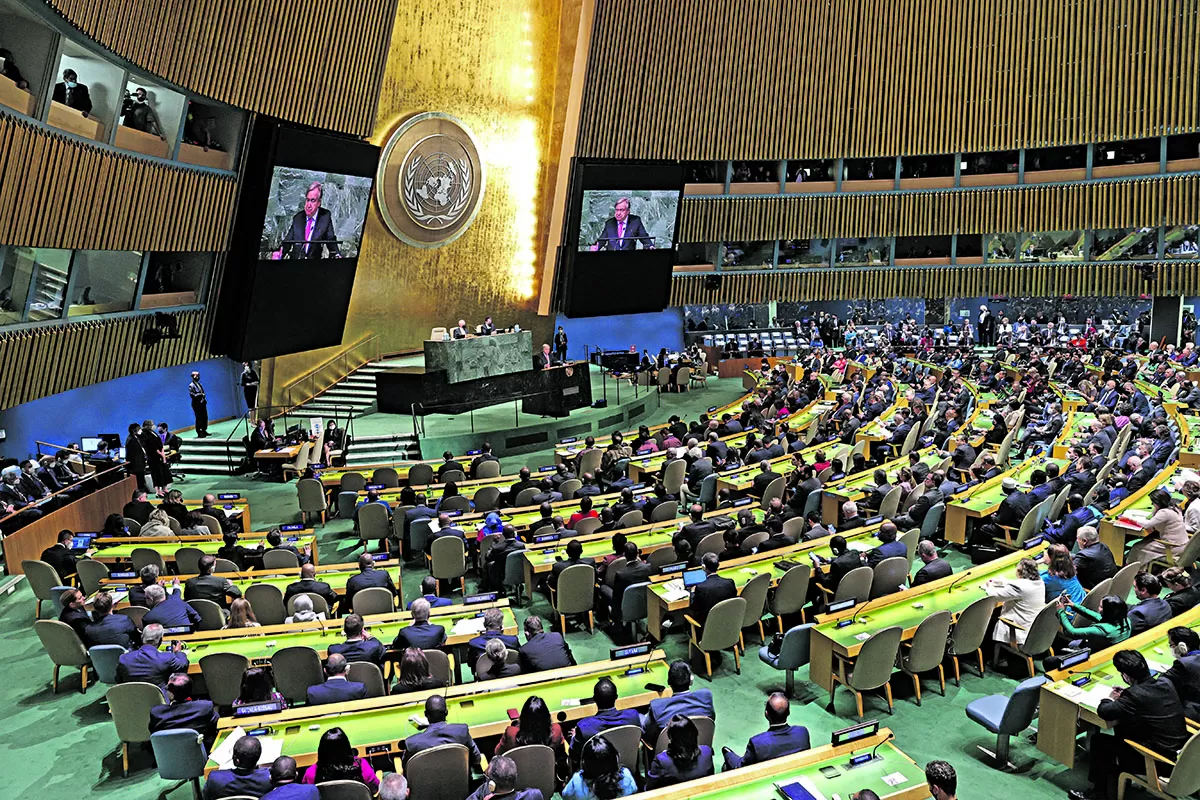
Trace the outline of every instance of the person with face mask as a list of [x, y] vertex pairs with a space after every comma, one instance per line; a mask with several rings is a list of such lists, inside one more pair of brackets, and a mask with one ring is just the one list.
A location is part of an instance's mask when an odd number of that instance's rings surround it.
[[133, 129], [159, 136], [160, 138], [165, 140], [156, 113], [149, 103], [147, 90], [139, 86], [132, 95], [126, 90], [121, 111], [122, 125]]
[[87, 85], [79, 83], [77, 73], [72, 69], [67, 68], [63, 73], [63, 80], [55, 85], [52, 97], [53, 101], [67, 106], [78, 111], [87, 119], [93, 108]]

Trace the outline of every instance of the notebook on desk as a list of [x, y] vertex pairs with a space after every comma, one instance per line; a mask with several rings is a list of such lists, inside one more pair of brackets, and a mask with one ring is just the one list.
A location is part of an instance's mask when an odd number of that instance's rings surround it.
[[674, 579], [663, 583], [663, 596], [670, 602], [683, 599], [689, 597], [689, 592], [685, 587], [682, 579]]

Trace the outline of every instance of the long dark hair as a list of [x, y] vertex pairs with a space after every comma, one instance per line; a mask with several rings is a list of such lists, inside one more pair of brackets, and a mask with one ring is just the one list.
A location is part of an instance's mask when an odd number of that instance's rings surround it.
[[424, 682], [429, 679], [431, 675], [427, 658], [421, 649], [411, 647], [405, 649], [401, 657], [400, 676], [397, 684], [405, 687], [418, 688]]
[[325, 732], [321, 737], [318, 749], [315, 777], [315, 784], [333, 780], [352, 780], [363, 781], [361, 767], [347, 736], [340, 727], [334, 727]]
[[127, 532], [124, 520], [121, 514], [113, 513], [106, 518], [103, 529], [102, 535], [108, 537], [126, 536]]
[[542, 745], [549, 745], [551, 736], [551, 716], [548, 708], [544, 700], [537, 696], [530, 696], [523, 705], [518, 721], [518, 730], [515, 738], [518, 746], [535, 744]]
[[239, 700], [244, 703], [263, 702], [271, 700], [275, 691], [273, 680], [270, 671], [264, 668], [256, 667], [248, 670], [243, 674], [239, 696]]
[[621, 785], [623, 776], [617, 749], [600, 733], [588, 740], [583, 749], [581, 759], [581, 773], [584, 780], [599, 800], [609, 800], [621, 796]]
[[687, 716], [677, 715], [670, 720], [667, 729], [668, 742], [666, 751], [669, 757], [682, 772], [694, 767], [700, 757], [700, 749], [698, 739], [699, 735], [696, 726]]
[[450, 481], [445, 484], [443, 492], [443, 498], [458, 496], [459, 492], [455, 481]]
[[1101, 622], [1115, 625], [1122, 630], [1128, 630], [1129, 626], [1127, 605], [1124, 600], [1114, 595], [1102, 597], [1100, 608]]
[[1178, 511], [1173, 498], [1169, 492], [1160, 488], [1151, 492], [1150, 497], [1151, 502], [1156, 508], [1163, 509], [1173, 508]]

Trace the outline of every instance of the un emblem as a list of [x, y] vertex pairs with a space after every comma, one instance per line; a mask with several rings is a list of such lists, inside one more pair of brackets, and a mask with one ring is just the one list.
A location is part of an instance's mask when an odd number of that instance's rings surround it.
[[435, 247], [454, 241], [471, 225], [480, 207], [485, 185], [484, 167], [473, 136], [461, 121], [440, 112], [426, 112], [414, 116], [401, 123], [385, 145], [378, 170], [376, 184], [376, 201], [384, 222], [392, 233], [404, 242], [419, 247]]

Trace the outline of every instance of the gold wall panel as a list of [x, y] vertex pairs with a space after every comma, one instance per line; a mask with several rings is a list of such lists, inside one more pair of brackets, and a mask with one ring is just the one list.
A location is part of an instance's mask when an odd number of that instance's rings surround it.
[[1200, 175], [1092, 183], [871, 195], [866, 194], [765, 197], [684, 198], [679, 235], [683, 242], [748, 241], [801, 238], [940, 235], [978, 233], [1087, 230], [1200, 223]]
[[[551, 0], [462, 0], [451, 9], [433, 0], [417, 0], [397, 7], [372, 141], [382, 144], [403, 118], [424, 111], [443, 111], [463, 121], [476, 138], [485, 166], [488, 182], [478, 217], [461, 238], [440, 248], [424, 250], [405, 245], [391, 235], [371, 205], [343, 342], [348, 344], [378, 333], [382, 353], [419, 349], [433, 326], [452, 326], [461, 317], [474, 326], [490, 313], [499, 327], [518, 323], [540, 339], [547, 334], [552, 320], [535, 315], [540, 280], [536, 270], [546, 233], [545, 171], [557, 156], [556, 101], [561, 86], [570, 84], [560, 80], [560, 25], [564, 16], [578, 20], [578, 12]], [[337, 347], [274, 359], [273, 385], [280, 387], [326, 360]]]
[[1086, 296], [1134, 296], [1142, 294], [1189, 295], [1200, 293], [1200, 263], [1151, 263], [1156, 280], [1146, 281], [1132, 263], [1104, 265], [1034, 265], [967, 267], [930, 267], [794, 271], [751, 274], [723, 274], [719, 289], [707, 289], [705, 275], [676, 275], [672, 281], [670, 305], [744, 303], [856, 299], [867, 297], [914, 297], [937, 298], [991, 295], [1008, 295], [1050, 297], [1068, 294]]
[[186, 251], [217, 251], [226, 248], [236, 195], [236, 183], [233, 177], [171, 166], [109, 151], [0, 113], [0, 243], [51, 248]]
[[597, 157], [708, 159], [828, 158], [965, 152], [1085, 143], [1168, 134], [1200, 129], [1200, 0], [689, 0], [598, 0], [578, 154]]
[[143, 69], [197, 93], [240, 107], [300, 123], [361, 135], [371, 133], [396, 0], [157, 0], [45, 0], [46, 4], [84, 34]]
[[181, 338], [144, 348], [139, 341], [142, 331], [155, 323], [154, 315], [75, 323], [0, 333], [0, 362], [6, 368], [0, 372], [0, 408], [6, 408], [80, 387], [142, 372], [210, 358], [207, 343], [208, 315], [203, 311], [174, 312]]

